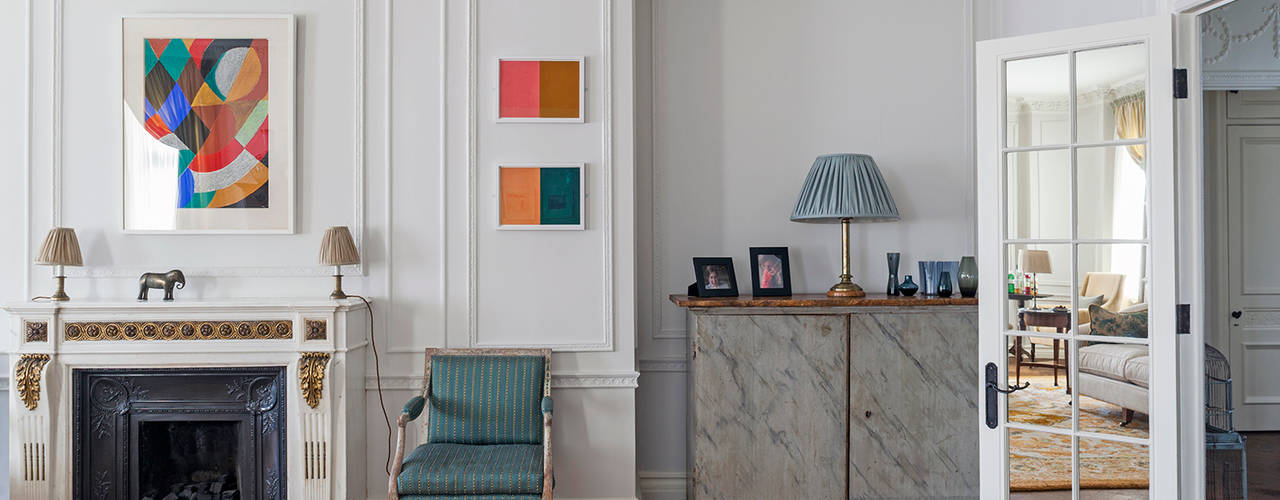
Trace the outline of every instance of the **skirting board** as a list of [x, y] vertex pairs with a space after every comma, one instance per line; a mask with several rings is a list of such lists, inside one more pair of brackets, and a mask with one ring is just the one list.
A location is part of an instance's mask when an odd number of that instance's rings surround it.
[[645, 500], [684, 500], [688, 475], [684, 472], [668, 472], [640, 471], [638, 475], [638, 486], [641, 497]]

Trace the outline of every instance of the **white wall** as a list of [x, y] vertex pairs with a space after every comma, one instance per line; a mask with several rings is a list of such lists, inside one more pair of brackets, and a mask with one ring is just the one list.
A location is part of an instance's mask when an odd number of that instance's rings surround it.
[[[683, 312], [667, 302], [667, 294], [682, 293], [692, 280], [691, 256], [733, 256], [742, 291], [750, 293], [750, 273], [746, 257], [750, 246], [789, 246], [795, 293], [823, 292], [836, 281], [840, 263], [839, 226], [788, 222], [788, 218], [806, 173], [817, 154], [839, 152], [868, 153], [877, 160], [902, 214], [901, 222], [853, 226], [853, 277], [871, 293], [883, 293], [887, 277], [885, 252], [902, 251], [902, 274], [915, 274], [917, 260], [958, 258], [974, 251], [973, 167], [971, 157], [970, 2], [852, 2], [832, 0], [802, 2], [654, 0], [640, 3], [639, 80], [641, 200], [652, 197], [652, 207], [641, 206], [640, 387], [638, 394], [639, 458], [642, 492], [675, 499], [684, 468], [685, 329]], [[644, 33], [645, 4], [650, 5], [652, 37]]]
[[[0, 9], [1, 58], [5, 68], [23, 68], [28, 52], [33, 60], [26, 77], [0, 80], [0, 107], [22, 111], [28, 79], [32, 89], [29, 169], [20, 154], [27, 144], [26, 116], [13, 110], [0, 119], [0, 150], [11, 151], [0, 189], [0, 232], [16, 236], [0, 243], [0, 294], [7, 302], [50, 291], [49, 269], [27, 264], [51, 224], [76, 227], [87, 266], [74, 270], [67, 289], [74, 300], [131, 297], [139, 271], [184, 268], [190, 283], [178, 300], [208, 297], [322, 295], [331, 288], [330, 270], [313, 264], [322, 232], [329, 225], [351, 225], [359, 240], [364, 265], [350, 272], [345, 288], [374, 300], [387, 408], [393, 415], [420, 384], [423, 348], [430, 346], [510, 345], [555, 346], [557, 496], [564, 498], [635, 498], [635, 349], [633, 9], [631, 0], [479, 1], [307, 0], [233, 0], [196, 7], [163, 0], [37, 0], [28, 25], [21, 2], [5, 2]], [[196, 236], [126, 235], [120, 233], [119, 18], [128, 14], [191, 13], [291, 13], [297, 16], [297, 234], [278, 236]], [[586, 231], [498, 233], [490, 217], [495, 199], [492, 172], [496, 161], [587, 163], [588, 202]], [[500, 55], [587, 57], [587, 124], [494, 124], [494, 58]], [[386, 428], [370, 391], [368, 471], [371, 498], [383, 495]], [[515, 269], [533, 260], [541, 267]]]
[[977, 40], [1023, 35], [1145, 17], [1169, 12], [1173, 3], [1180, 0], [1074, 0], [1067, 2], [1055, 0], [975, 0], [975, 32]]

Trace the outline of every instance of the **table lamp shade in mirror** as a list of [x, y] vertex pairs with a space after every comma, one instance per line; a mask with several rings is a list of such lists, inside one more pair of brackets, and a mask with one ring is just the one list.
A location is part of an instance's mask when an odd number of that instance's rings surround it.
[[1024, 249], [1019, 251], [1019, 264], [1022, 272], [1032, 274], [1032, 293], [1038, 295], [1038, 273], [1053, 273], [1050, 255], [1047, 250], [1036, 250]]
[[73, 228], [55, 227], [49, 231], [35, 260], [35, 264], [56, 266], [57, 291], [49, 298], [56, 301], [65, 301], [70, 299], [65, 292], [65, 266], [83, 266], [83, 261], [77, 237]]
[[342, 299], [347, 297], [342, 288], [342, 283], [341, 265], [352, 265], [360, 263], [360, 257], [349, 229], [345, 226], [335, 226], [327, 229], [323, 237], [319, 254], [319, 263], [323, 265], [331, 265], [335, 267], [335, 288], [329, 297], [336, 299]]
[[849, 269], [850, 255], [849, 224], [853, 222], [887, 222], [900, 220], [900, 216], [892, 195], [878, 167], [871, 156], [863, 154], [830, 154], [817, 157], [810, 169], [790, 218], [794, 222], [825, 223], [840, 223], [842, 227], [842, 272], [839, 282], [827, 292], [827, 296], [848, 297], [866, 296], [861, 287], [853, 282]]

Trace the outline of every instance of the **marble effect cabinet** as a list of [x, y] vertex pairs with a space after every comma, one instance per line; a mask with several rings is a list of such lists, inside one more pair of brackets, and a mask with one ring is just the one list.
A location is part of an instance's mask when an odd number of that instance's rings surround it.
[[691, 347], [688, 499], [800, 498], [889, 498], [976, 497], [978, 493], [978, 403], [977, 312], [974, 299], [869, 297], [857, 299], [831, 299], [821, 295], [765, 299], [738, 298], [708, 299], [672, 296], [674, 303], [687, 308]]

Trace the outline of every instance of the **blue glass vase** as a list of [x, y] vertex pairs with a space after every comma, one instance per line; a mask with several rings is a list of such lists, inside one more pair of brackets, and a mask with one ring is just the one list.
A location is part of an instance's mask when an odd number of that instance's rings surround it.
[[913, 296], [919, 291], [919, 287], [912, 279], [912, 275], [906, 275], [904, 280], [898, 287], [901, 294], [908, 297]]
[[949, 271], [941, 271], [938, 280], [938, 284], [937, 295], [944, 298], [949, 297], [953, 294], [953, 289], [951, 281], [951, 275]]

